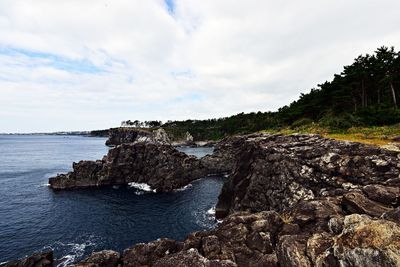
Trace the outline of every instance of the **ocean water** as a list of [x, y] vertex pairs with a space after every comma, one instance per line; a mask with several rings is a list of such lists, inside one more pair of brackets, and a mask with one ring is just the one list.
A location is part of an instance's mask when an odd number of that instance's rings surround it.
[[[212, 211], [223, 183], [223, 177], [210, 177], [196, 181], [184, 189], [171, 193], [158, 194], [142, 191], [132, 187], [115, 187], [53, 192], [47, 185], [48, 178], [56, 174], [71, 171], [72, 161], [100, 159], [109, 149], [104, 145], [105, 139], [76, 136], [0, 136], [0, 262], [18, 258], [48, 249], [53, 249], [59, 266], [63, 266], [83, 258], [95, 250], [110, 249], [121, 251], [137, 243], [150, 241], [161, 237], [165, 237], [182, 240], [189, 232], [212, 228], [216, 224]], [[212, 153], [212, 148], [181, 148], [184, 152], [198, 156]]]

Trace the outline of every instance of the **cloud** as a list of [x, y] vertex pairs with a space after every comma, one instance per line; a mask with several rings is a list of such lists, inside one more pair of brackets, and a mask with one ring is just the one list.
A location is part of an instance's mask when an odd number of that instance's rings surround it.
[[123, 120], [207, 118], [225, 116], [242, 112], [275, 110], [297, 98], [299, 94], [329, 79], [360, 53], [370, 53], [380, 45], [393, 45], [400, 49], [399, 11], [400, 3], [394, 0], [370, 1], [317, 0], [293, 1], [228, 1], [146, 0], [84, 1], [76, 0], [62, 1], [40, 0], [33, 1], [3, 0], [0, 5], [0, 132], [17, 132], [98, 129], [116, 126]]

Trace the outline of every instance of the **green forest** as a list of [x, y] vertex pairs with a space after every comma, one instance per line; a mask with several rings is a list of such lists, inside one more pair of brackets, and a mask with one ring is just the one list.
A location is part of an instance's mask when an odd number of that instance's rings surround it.
[[187, 131], [191, 133], [195, 140], [217, 140], [229, 135], [242, 134], [271, 129], [278, 129], [287, 127], [294, 128], [306, 125], [316, 124], [323, 127], [335, 130], [340, 130], [361, 126], [366, 127], [373, 126], [392, 125], [400, 122], [400, 112], [399, 108], [400, 94], [400, 52], [396, 52], [394, 47], [379, 47], [373, 54], [359, 55], [351, 65], [345, 66], [340, 74], [335, 74], [332, 81], [327, 81], [311, 89], [309, 93], [300, 94], [299, 99], [281, 108], [276, 112], [241, 113], [233, 116], [223, 118], [203, 120], [169, 121], [162, 125], [168, 133], [177, 138], [182, 137]]

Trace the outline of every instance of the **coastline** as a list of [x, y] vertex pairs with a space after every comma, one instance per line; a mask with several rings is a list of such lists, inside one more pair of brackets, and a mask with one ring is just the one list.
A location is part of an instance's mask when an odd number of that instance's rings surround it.
[[[162, 238], [145, 244], [138, 244], [126, 250], [122, 253], [106, 251], [97, 252], [75, 266], [86, 266], [93, 264], [100, 266], [110, 266], [105, 263], [111, 261], [126, 266], [167, 266], [172, 263], [190, 261], [196, 263], [205, 262], [214, 266], [253, 266], [258, 261], [258, 266], [295, 265], [313, 266], [323, 263], [329, 267], [340, 263], [353, 264], [362, 258], [364, 264], [374, 265], [378, 262], [396, 262], [396, 254], [400, 249], [395, 241], [400, 230], [400, 166], [398, 165], [400, 154], [372, 146], [323, 138], [317, 135], [253, 134], [228, 138], [219, 143], [214, 154], [205, 158], [210, 170], [230, 165], [230, 174], [222, 189], [215, 210], [216, 219], [222, 219], [221, 224], [212, 230], [192, 233], [184, 241], [176, 241]], [[350, 239], [359, 239], [358, 234], [367, 234], [369, 238], [364, 238], [355, 247], [349, 246]], [[145, 147], [152, 148], [164, 145], [144, 144], [126, 144], [121, 147]], [[371, 233], [379, 225], [379, 235], [385, 235], [387, 240], [383, 241]], [[323, 248], [324, 253], [310, 254], [313, 250]], [[366, 246], [371, 251], [366, 254], [361, 248]], [[361, 226], [366, 233], [358, 232]], [[371, 257], [378, 254], [379, 258]]]

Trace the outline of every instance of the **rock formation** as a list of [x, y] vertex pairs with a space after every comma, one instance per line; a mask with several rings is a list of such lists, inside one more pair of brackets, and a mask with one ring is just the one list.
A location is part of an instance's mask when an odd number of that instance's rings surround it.
[[123, 144], [111, 150], [102, 161], [75, 163], [73, 172], [50, 179], [51, 187], [61, 189], [87, 185], [124, 184], [131, 182], [145, 182], [160, 191], [169, 191], [213, 171], [232, 173], [224, 184], [216, 209], [216, 216], [224, 219], [215, 229], [192, 233], [183, 241], [161, 239], [127, 249], [121, 254], [111, 251], [97, 252], [75, 266], [117, 267], [134, 266], [244, 266], [400, 266], [400, 153], [357, 143], [336, 141], [315, 135], [270, 135], [254, 134], [227, 138], [216, 146], [215, 153], [199, 160], [179, 152], [170, 146], [149, 143]]
[[160, 128], [156, 130], [152, 131], [143, 129], [131, 128], [126, 128], [122, 127], [120, 128], [114, 128], [109, 130], [109, 137], [105, 144], [108, 146], [114, 146], [126, 143], [132, 143], [147, 142], [151, 143], [170, 144], [170, 141], [167, 134], [164, 129]]
[[145, 183], [151, 186], [151, 188], [159, 192], [164, 191], [170, 191], [184, 186], [196, 179], [203, 177], [207, 174], [207, 170], [196, 157], [187, 155], [177, 150], [169, 145], [163, 145], [156, 143], [148, 143], [142, 142], [131, 144], [123, 144], [109, 150], [108, 154], [102, 160], [92, 161], [81, 161], [77, 163], [73, 163], [73, 171], [66, 174], [61, 174], [48, 180], [52, 189], [66, 189], [88, 187], [111, 185], [126, 185], [132, 182], [139, 183]]
[[238, 162], [239, 157], [243, 150], [242, 149], [246, 139], [244, 136], [235, 136], [231, 137], [227, 137], [215, 145], [213, 155], [207, 155], [201, 159], [203, 166], [206, 166], [210, 174], [226, 173], [230, 173], [234, 171]]
[[46, 252], [34, 254], [30, 256], [19, 260], [11, 261], [1, 264], [0, 263], [0, 267], [52, 267], [53, 265], [53, 252], [51, 251], [47, 251], [49, 252]]
[[219, 144], [214, 155], [203, 158], [203, 163], [220, 170], [225, 163], [226, 171], [235, 170], [223, 187], [217, 207], [217, 216], [225, 219], [216, 229], [192, 233], [183, 241], [161, 239], [145, 244], [140, 244], [124, 251], [120, 259], [121, 266], [337, 266], [400, 266], [400, 154], [357, 143], [341, 142], [314, 135], [252, 135], [227, 139]]
[[245, 140], [241, 148], [235, 172], [224, 185], [216, 209], [218, 217], [222, 217], [234, 211], [247, 210], [254, 212], [268, 210], [284, 211], [300, 201], [331, 197], [342, 201], [346, 209], [354, 213], [362, 212], [374, 216], [380, 215], [388, 209], [381, 204], [399, 206], [400, 166], [400, 157], [398, 153], [358, 143], [344, 142], [323, 138], [317, 135], [261, 135], [259, 136], [243, 137]]

